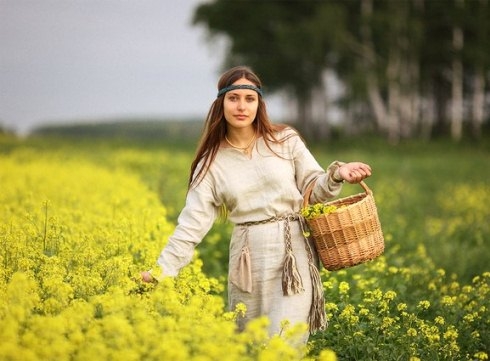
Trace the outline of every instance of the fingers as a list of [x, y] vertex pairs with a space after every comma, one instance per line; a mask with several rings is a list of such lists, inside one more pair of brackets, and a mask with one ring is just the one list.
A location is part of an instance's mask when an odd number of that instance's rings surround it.
[[143, 271], [145, 272], [141, 272], [141, 278], [143, 282], [147, 282], [148, 283], [153, 281], [153, 277], [151, 275], [148, 271]]
[[361, 180], [371, 175], [371, 169], [369, 165], [361, 163], [361, 164], [353, 169], [352, 169], [351, 173], [357, 177], [361, 177], [363, 178], [359, 180]]
[[341, 166], [339, 170], [340, 174], [343, 178], [345, 180], [350, 183], [358, 183], [371, 175], [371, 167], [367, 164], [359, 162], [350, 162], [352, 163], [347, 163]]

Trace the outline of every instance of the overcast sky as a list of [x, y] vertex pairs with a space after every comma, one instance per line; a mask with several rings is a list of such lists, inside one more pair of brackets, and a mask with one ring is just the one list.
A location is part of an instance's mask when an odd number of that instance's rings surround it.
[[[195, 7], [204, 0], [0, 0], [0, 124], [23, 132], [38, 124], [134, 117], [146, 117], [159, 118], [196, 116], [204, 118], [216, 94], [216, 85], [220, 70], [222, 47], [207, 43], [204, 28], [192, 26], [191, 21]], [[269, 113], [274, 114], [273, 99], [269, 99]]]

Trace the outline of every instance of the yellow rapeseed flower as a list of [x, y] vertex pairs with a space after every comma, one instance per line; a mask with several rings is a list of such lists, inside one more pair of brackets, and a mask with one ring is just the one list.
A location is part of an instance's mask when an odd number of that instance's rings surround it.
[[419, 302], [417, 307], [422, 310], [427, 310], [430, 306], [430, 302], [426, 300], [424, 300]]
[[413, 328], [409, 328], [407, 331], [407, 335], [411, 337], [416, 337], [418, 333], [417, 334], [417, 330]]
[[482, 351], [481, 351], [479, 352], [478, 352], [473, 355], [474, 359], [479, 360], [488, 360], [489, 358], [487, 353]]
[[338, 360], [336, 355], [334, 351], [327, 349], [321, 351], [319, 357], [318, 356], [318, 361], [336, 361]]
[[397, 309], [399, 312], [407, 310], [407, 304], [405, 303], [400, 303], [397, 305]]
[[346, 295], [348, 292], [350, 288], [349, 284], [347, 282], [343, 281], [339, 283], [339, 293], [342, 295]]
[[445, 321], [443, 317], [441, 316], [437, 316], [434, 320], [435, 324], [444, 325], [445, 323]]

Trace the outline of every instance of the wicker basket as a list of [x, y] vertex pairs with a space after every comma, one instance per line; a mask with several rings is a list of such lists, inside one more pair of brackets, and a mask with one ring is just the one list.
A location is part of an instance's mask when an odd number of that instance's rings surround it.
[[[384, 250], [384, 240], [372, 191], [367, 186], [364, 182], [359, 182], [365, 192], [332, 201], [325, 204], [341, 207], [332, 213], [322, 215], [306, 221], [310, 229], [319, 256], [322, 263], [327, 270], [337, 270], [354, 266], [371, 260], [382, 254]], [[303, 206], [307, 208], [309, 199], [313, 186], [310, 186], [305, 195]]]

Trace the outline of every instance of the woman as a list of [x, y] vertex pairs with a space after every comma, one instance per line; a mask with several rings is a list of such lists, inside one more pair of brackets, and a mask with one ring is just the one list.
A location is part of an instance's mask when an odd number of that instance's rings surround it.
[[195, 246], [200, 243], [224, 207], [229, 220], [236, 224], [231, 235], [228, 289], [231, 310], [239, 303], [246, 304], [246, 315], [237, 322], [241, 330], [250, 319], [264, 315], [270, 318], [270, 335], [281, 332], [281, 322], [287, 320], [290, 324], [309, 323], [309, 331], [313, 332], [326, 326], [322, 285], [317, 266], [317, 255], [310, 241], [304, 238], [303, 225], [298, 213], [302, 206], [304, 191], [314, 182], [310, 203], [325, 201], [338, 195], [344, 182], [357, 183], [371, 175], [370, 166], [360, 162], [343, 163], [334, 161], [325, 171], [315, 160], [296, 131], [289, 126], [272, 124], [268, 117], [259, 78], [247, 67], [239, 66], [224, 72], [218, 83], [218, 94], [208, 114], [203, 135], [191, 168], [186, 204], [179, 217], [177, 227], [157, 261], [158, 270], [142, 272], [142, 279], [147, 282], [177, 275], [180, 269], [190, 262]]

